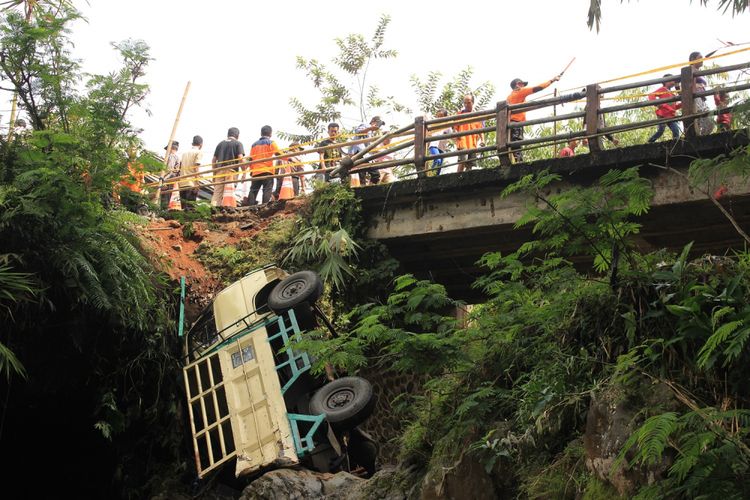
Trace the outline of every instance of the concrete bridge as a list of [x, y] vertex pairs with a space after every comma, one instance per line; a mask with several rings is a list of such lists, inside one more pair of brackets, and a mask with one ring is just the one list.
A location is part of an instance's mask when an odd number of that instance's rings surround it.
[[[446, 285], [451, 296], [469, 301], [481, 300], [481, 294], [470, 287], [481, 271], [475, 263], [484, 253], [494, 251], [511, 252], [533, 237], [529, 228], [515, 230], [513, 226], [531, 201], [522, 193], [503, 198], [499, 195], [505, 187], [529, 173], [545, 169], [563, 176], [561, 181], [549, 186], [551, 192], [592, 183], [609, 170], [640, 166], [640, 173], [652, 181], [654, 193], [651, 211], [639, 221], [644, 225], [636, 243], [644, 250], [664, 248], [678, 250], [692, 240], [694, 254], [709, 252], [723, 254], [733, 248], [743, 248], [744, 241], [705, 193], [690, 187], [684, 177], [653, 165], [668, 165], [684, 173], [694, 158], [712, 158], [748, 144], [748, 136], [743, 133], [728, 132], [708, 136], [599, 151], [572, 157], [543, 160], [524, 164], [416, 179], [358, 189], [369, 224], [369, 236], [381, 240], [402, 264], [404, 270]], [[729, 185], [729, 192], [719, 200], [743, 228], [750, 228], [750, 182], [737, 179]], [[716, 185], [705, 187], [712, 194]]]

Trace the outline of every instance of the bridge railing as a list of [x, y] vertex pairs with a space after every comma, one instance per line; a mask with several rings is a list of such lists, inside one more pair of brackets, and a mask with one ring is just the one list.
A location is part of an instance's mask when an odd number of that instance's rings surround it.
[[[426, 175], [429, 163], [442, 158], [452, 158], [471, 153], [497, 157], [501, 166], [509, 166], [512, 162], [512, 152], [519, 149], [551, 146], [566, 143], [572, 139], [587, 138], [591, 153], [603, 150], [602, 138], [614, 133], [653, 127], [662, 123], [682, 122], [686, 137], [690, 138], [696, 135], [695, 119], [717, 113], [717, 109], [696, 113], [696, 99], [713, 95], [720, 91], [731, 93], [750, 89], [750, 83], [735, 83], [698, 92], [694, 91], [693, 82], [696, 77], [741, 71], [746, 75], [750, 62], [737, 64], [697, 71], [692, 65], [682, 68], [679, 75], [649, 79], [603, 88], [597, 84], [591, 84], [577, 91], [552, 97], [515, 104], [499, 101], [493, 109], [430, 119], [420, 116], [411, 124], [378, 137], [363, 137], [355, 135], [346, 141], [299, 151], [289, 151], [274, 158], [280, 160], [311, 154], [319, 154], [329, 149], [363, 145], [363, 149], [343, 161], [345, 173], [357, 173], [365, 170], [414, 165], [416, 175], [422, 177]], [[171, 177], [169, 183], [187, 180], [196, 180], [204, 186], [216, 186], [248, 181], [238, 179], [236, 173], [266, 159], [219, 165], [215, 163], [208, 172]], [[663, 83], [668, 81], [681, 81], [680, 92], [674, 97], [656, 101], [644, 100], [602, 107], [602, 101], [611, 99], [610, 95]], [[682, 114], [673, 118], [644, 120], [610, 126], [606, 125], [606, 116], [671, 102], [682, 102]], [[452, 140], [470, 135], [494, 133], [496, 142], [469, 149], [448, 151], [435, 155], [428, 154], [428, 144], [445, 139]], [[510, 131], [517, 128], [553, 124], [581, 119], [581, 130], [558, 132], [549, 135], [512, 141]], [[550, 109], [554, 111], [549, 115], [523, 121], [511, 121], [510, 116], [515, 113]], [[557, 115], [557, 106], [582, 100], [584, 109]], [[304, 176], [341, 171], [339, 167], [320, 165], [315, 170], [295, 173]], [[454, 130], [457, 125], [481, 122], [481, 127], [468, 130]], [[290, 174], [284, 173], [267, 176], [266, 178], [280, 178]], [[401, 159], [384, 159], [400, 152]], [[720, 112], [732, 112], [735, 106], [728, 106]], [[160, 182], [152, 182], [147, 187], [161, 186]], [[447, 128], [454, 128], [453, 132], [441, 133]], [[388, 142], [395, 139], [393, 146], [389, 146]], [[458, 164], [471, 160], [458, 160]], [[203, 178], [210, 175], [210, 182]], [[172, 190], [190, 189], [177, 187]]]
[[[513, 151], [528, 146], [561, 144], [577, 138], [587, 138], [590, 152], [603, 150], [602, 138], [614, 133], [653, 127], [667, 122], [682, 122], [685, 135], [688, 139], [696, 135], [695, 119], [702, 117], [735, 110], [734, 106], [697, 112], [695, 100], [713, 95], [721, 91], [731, 93], [750, 89], [750, 83], [725, 85], [698, 92], [694, 92], [694, 81], [696, 77], [747, 70], [750, 66], [749, 62], [729, 66], [717, 67], [698, 71], [692, 66], [683, 67], [679, 75], [649, 79], [603, 88], [597, 84], [588, 85], [579, 91], [554, 97], [517, 104], [509, 104], [505, 101], [498, 102], [493, 110], [484, 110], [434, 119], [416, 118], [414, 124], [381, 137], [367, 149], [354, 157], [351, 173], [369, 168], [381, 168], [413, 164], [418, 176], [425, 176], [428, 162], [443, 158], [449, 158], [472, 153], [479, 154], [490, 153], [497, 156], [501, 165], [506, 166], [511, 164]], [[680, 82], [680, 89], [674, 97], [655, 101], [645, 100], [602, 107], [602, 100], [616, 93], [665, 83], [671, 81]], [[643, 120], [606, 127], [606, 115], [647, 107], [651, 107], [672, 102], [682, 102], [682, 114], [673, 118], [662, 118]], [[475, 148], [449, 151], [434, 155], [428, 154], [429, 143], [444, 139], [455, 139], [469, 135], [484, 134], [494, 131], [496, 139], [493, 145], [485, 144]], [[512, 129], [582, 119], [582, 130], [565, 132], [519, 140], [511, 140], [510, 133]], [[413, 129], [414, 140], [393, 148], [377, 149], [388, 137], [395, 137]], [[548, 116], [522, 121], [511, 121], [510, 116], [515, 113], [539, 110], [553, 108], [555, 112]], [[413, 146], [413, 156], [380, 163], [370, 161]], [[585, 101], [583, 109], [564, 114], [556, 113], [556, 106], [579, 100]], [[482, 122], [482, 127], [441, 134], [430, 133], [446, 128], [473, 122]], [[370, 156], [365, 155], [374, 149], [378, 151]]]

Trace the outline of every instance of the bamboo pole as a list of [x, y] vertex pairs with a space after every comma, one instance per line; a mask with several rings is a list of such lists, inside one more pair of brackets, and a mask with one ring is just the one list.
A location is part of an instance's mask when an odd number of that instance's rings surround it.
[[[168, 143], [167, 144], [166, 153], [164, 157], [164, 164], [166, 167], [171, 151], [171, 146], [173, 142], [187, 95], [191, 85], [191, 81], [188, 81], [185, 88], [175, 119]], [[154, 200], [157, 204], [159, 202], [159, 198], [163, 184], [163, 180], [160, 180], [159, 184], [154, 196]]]
[[167, 154], [165, 154], [164, 162], [165, 166], [167, 164], [172, 143], [174, 139], [180, 118], [184, 105], [187, 96], [191, 85], [191, 81], [188, 81], [185, 88], [182, 99], [179, 106], [167, 146]]

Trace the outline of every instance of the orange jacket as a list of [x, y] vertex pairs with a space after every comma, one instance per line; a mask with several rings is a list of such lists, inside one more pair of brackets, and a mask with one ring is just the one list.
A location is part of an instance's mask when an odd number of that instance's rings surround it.
[[274, 174], [275, 170], [273, 156], [279, 153], [279, 149], [275, 142], [266, 137], [262, 137], [252, 145], [250, 153], [251, 159], [254, 161], [269, 158], [269, 161], [262, 161], [251, 165], [251, 175], [255, 176], [263, 173]]
[[[476, 148], [479, 141], [479, 134], [471, 134], [456, 138], [457, 149], [463, 150], [464, 149], [471, 149]], [[481, 122], [465, 122], [459, 124], [454, 127], [457, 132], [469, 131], [483, 128], [483, 127]], [[463, 114], [467, 112], [462, 110], [458, 114]]]
[[[519, 104], [525, 102], [526, 97], [551, 85], [552, 81], [548, 81], [533, 87], [527, 86], [513, 90], [507, 98], [507, 104]], [[510, 121], [526, 121], [526, 111], [514, 113], [510, 117]]]

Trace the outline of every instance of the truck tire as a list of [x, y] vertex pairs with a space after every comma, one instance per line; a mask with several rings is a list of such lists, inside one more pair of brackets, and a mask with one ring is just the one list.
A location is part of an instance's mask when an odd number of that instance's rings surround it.
[[311, 305], [315, 303], [321, 295], [323, 290], [323, 284], [318, 274], [312, 271], [301, 271], [291, 275], [284, 279], [275, 286], [268, 297], [267, 303], [269, 308], [275, 313], [280, 314], [305, 302]]
[[315, 415], [324, 414], [330, 425], [337, 430], [350, 430], [367, 419], [373, 412], [376, 400], [371, 384], [365, 379], [358, 377], [344, 377], [326, 384], [315, 393], [311, 399], [309, 406], [311, 414]]

